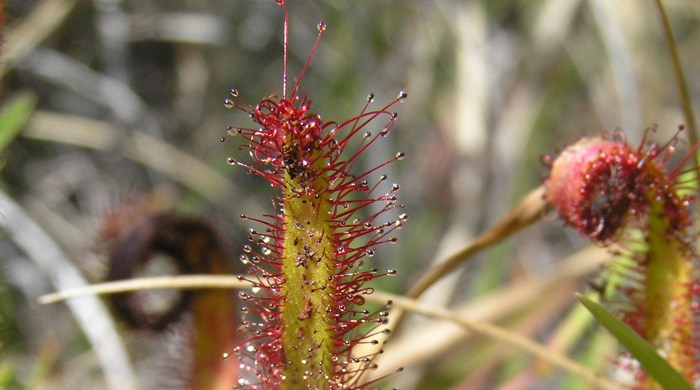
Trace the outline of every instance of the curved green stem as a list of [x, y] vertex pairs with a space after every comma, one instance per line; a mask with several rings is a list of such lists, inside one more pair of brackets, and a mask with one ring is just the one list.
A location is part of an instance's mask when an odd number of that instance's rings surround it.
[[[669, 52], [671, 62], [676, 83], [679, 101], [684, 115], [686, 119], [689, 136], [689, 140], [692, 145], [696, 144], [698, 140], [697, 128], [691, 102], [690, 96], [681, 63], [669, 21], [663, 5], [662, 0], [655, 0], [663, 30], [664, 36]], [[696, 166], [700, 158], [700, 156], [695, 159]], [[698, 179], [700, 185], [700, 175]]]

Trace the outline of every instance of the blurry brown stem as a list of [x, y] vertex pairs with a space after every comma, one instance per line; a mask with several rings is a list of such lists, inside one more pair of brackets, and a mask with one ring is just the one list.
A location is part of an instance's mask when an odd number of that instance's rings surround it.
[[[416, 299], [438, 280], [447, 275], [459, 266], [466, 262], [483, 249], [495, 244], [528, 226], [539, 219], [548, 210], [548, 205], [544, 199], [544, 187], [540, 186], [529, 193], [513, 208], [511, 212], [499, 221], [491, 228], [474, 239], [472, 243], [453, 255], [430, 270], [407, 292], [406, 297], [412, 299]], [[403, 318], [404, 312], [396, 309], [392, 314], [392, 319], [389, 326], [395, 330]]]
[[[473, 319], [468, 316], [455, 313], [447, 309], [423, 304], [403, 296], [376, 291], [371, 295], [366, 296], [370, 300], [381, 303], [392, 301], [395, 306], [433, 318], [441, 319], [453, 322], [471, 331], [485, 335], [525, 351], [545, 361], [586, 379], [601, 389], [617, 389], [616, 385], [609, 380], [598, 376], [576, 363], [539, 345], [534, 341], [491, 324], [487, 322]], [[188, 275], [182, 276], [143, 278], [104, 283], [86, 288], [65, 291], [40, 297], [39, 303], [51, 303], [66, 299], [93, 294], [107, 294], [146, 289], [163, 288], [252, 288], [251, 283], [241, 281], [236, 277], [225, 275]]]
[[468, 316], [455, 313], [447, 309], [431, 305], [421, 303], [406, 297], [376, 291], [372, 299], [383, 299], [390, 300], [396, 306], [409, 311], [433, 318], [441, 319], [453, 322], [468, 330], [475, 332], [527, 352], [540, 359], [581, 377], [594, 384], [594, 388], [603, 389], [619, 389], [618, 385], [608, 379], [599, 376], [577, 363], [561, 355], [556, 353], [528, 338], [504, 329], [487, 322], [473, 319]]
[[82, 288], [78, 288], [60, 291], [39, 297], [38, 303], [43, 304], [50, 304], [74, 298], [90, 295], [98, 295], [122, 293], [132, 291], [139, 291], [155, 289], [229, 289], [233, 288], [244, 289], [253, 287], [250, 282], [238, 280], [237, 277], [206, 274], [207, 275], [190, 275], [164, 276], [123, 280], [96, 284]]
[[481, 250], [498, 242], [521, 230], [540, 218], [547, 208], [544, 198], [544, 187], [538, 187], [526, 196], [509, 214], [499, 221], [491, 228], [479, 236], [469, 245], [439, 264], [420, 279], [408, 293], [408, 297], [415, 298], [419, 296], [433, 284], [469, 259]]

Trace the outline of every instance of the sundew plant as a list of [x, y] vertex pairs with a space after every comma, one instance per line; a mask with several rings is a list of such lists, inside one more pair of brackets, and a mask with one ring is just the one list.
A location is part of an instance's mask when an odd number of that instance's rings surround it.
[[[386, 174], [373, 179], [374, 174], [393, 161], [403, 159], [405, 153], [397, 152], [393, 158], [363, 172], [352, 173], [355, 163], [378, 139], [387, 137], [398, 115], [388, 110], [408, 95], [401, 90], [397, 99], [378, 109], [373, 108], [374, 95], [370, 94], [366, 105], [358, 115], [342, 122], [326, 121], [312, 111], [310, 98], [299, 90], [300, 84], [326, 27], [324, 21], [318, 24], [318, 38], [307, 61], [289, 92], [287, 83], [288, 17], [285, 0], [277, 0], [285, 12], [282, 93], [265, 98], [254, 107], [250, 106], [235, 89], [230, 92], [235, 100], [226, 100], [226, 106], [248, 112], [257, 128], [229, 127], [229, 134], [245, 139], [252, 162], [246, 164], [229, 157], [229, 163], [242, 166], [265, 179], [282, 193], [276, 202], [277, 212], [263, 220], [242, 214], [243, 219], [260, 222], [265, 231], [251, 229], [249, 238], [259, 249], [244, 246], [243, 262], [251, 265], [252, 278], [242, 277], [263, 292], [251, 295], [242, 291], [241, 297], [246, 303], [244, 325], [251, 338], [235, 350], [247, 370], [255, 374], [258, 384], [241, 377], [240, 384], [258, 388], [356, 388], [365, 370], [374, 367], [374, 355], [357, 356], [352, 350], [362, 343], [377, 344], [372, 337], [384, 331], [387, 314], [386, 310], [370, 311], [362, 306], [373, 289], [366, 284], [379, 276], [395, 274], [396, 270], [381, 271], [365, 266], [366, 259], [373, 257], [379, 245], [397, 242], [391, 233], [402, 226], [407, 217], [405, 213], [385, 223], [384, 214], [403, 207], [397, 200], [398, 184], [391, 185], [387, 192], [382, 192]], [[373, 122], [384, 121], [372, 134]]]
[[471, 389], [692, 389], [700, 384], [697, 237], [698, 146], [695, 116], [699, 92], [700, 9], [693, 0], [634, 2], [592, 0], [503, 2], [466, 1], [202, 0], [197, 2], [40, 0], [1, 3], [0, 100], [0, 220], [2, 224], [0, 284], [0, 388], [105, 389]]

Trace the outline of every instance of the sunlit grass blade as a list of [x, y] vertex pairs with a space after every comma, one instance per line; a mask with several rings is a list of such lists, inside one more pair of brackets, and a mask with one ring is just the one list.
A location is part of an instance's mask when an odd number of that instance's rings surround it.
[[5, 149], [20, 132], [33, 112], [36, 104], [36, 97], [33, 93], [24, 92], [16, 95], [6, 102], [0, 110], [0, 151]]
[[577, 294], [578, 300], [591, 312], [598, 322], [611, 332], [616, 339], [638, 360], [647, 373], [659, 383], [664, 389], [685, 390], [692, 390], [693, 388], [689, 382], [679, 373], [663, 358], [657, 353], [653, 346], [646, 341], [628, 326], [605, 310], [600, 304], [583, 295]]

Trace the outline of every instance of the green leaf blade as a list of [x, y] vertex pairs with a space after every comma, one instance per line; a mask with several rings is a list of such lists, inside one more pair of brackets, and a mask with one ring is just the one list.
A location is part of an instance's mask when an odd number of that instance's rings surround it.
[[597, 320], [603, 326], [638, 360], [649, 376], [655, 380], [664, 388], [670, 390], [693, 390], [691, 384], [662, 357], [657, 352], [654, 347], [645, 340], [632, 329], [608, 312], [598, 303], [582, 295], [577, 295], [578, 300], [586, 307]]
[[24, 92], [15, 95], [10, 99], [0, 108], [0, 151], [3, 151], [16, 137], [25, 125], [34, 111], [37, 100], [36, 96], [32, 93]]

